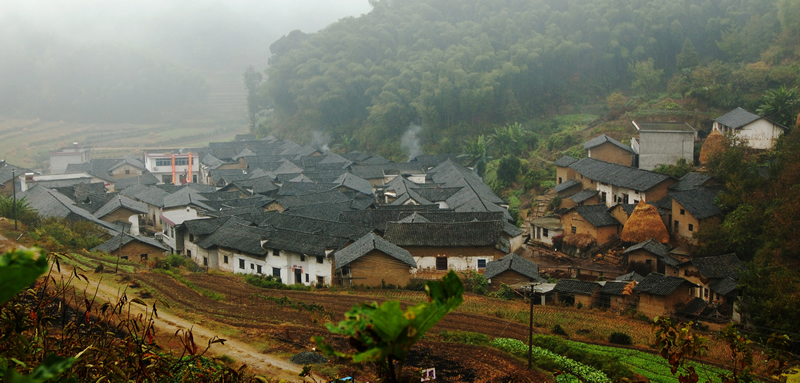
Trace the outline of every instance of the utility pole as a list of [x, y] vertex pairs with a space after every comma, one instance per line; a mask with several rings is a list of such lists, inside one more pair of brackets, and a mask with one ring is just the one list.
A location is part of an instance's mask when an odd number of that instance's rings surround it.
[[16, 180], [15, 169], [12, 168], [12, 180], [13, 200], [12, 209], [13, 213], [14, 223], [14, 229], [16, 232], [18, 228], [17, 225], [17, 211], [16, 207], [17, 203], [16, 198]]
[[534, 295], [534, 286], [532, 283], [530, 286], [530, 293], [529, 298], [530, 302], [529, 321], [529, 332], [528, 341], [529, 345], [528, 360], [528, 370], [532, 369], [532, 343], [533, 321], [533, 309], [534, 303], [533, 299]]

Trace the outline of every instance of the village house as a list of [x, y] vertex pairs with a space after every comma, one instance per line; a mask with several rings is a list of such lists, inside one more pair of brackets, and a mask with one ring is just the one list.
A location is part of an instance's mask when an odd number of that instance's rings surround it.
[[91, 149], [89, 148], [80, 147], [78, 142], [73, 142], [72, 147], [64, 148], [56, 151], [50, 152], [50, 174], [55, 175], [62, 174], [66, 172], [68, 165], [73, 164], [79, 164], [91, 162]]
[[608, 242], [619, 235], [621, 226], [619, 222], [610, 214], [607, 208], [604, 204], [598, 204], [594, 205], [577, 206], [570, 209], [561, 215], [561, 224], [564, 229], [565, 236], [585, 234], [594, 238], [597, 244], [603, 244]]
[[635, 152], [630, 146], [625, 145], [618, 141], [604, 134], [603, 134], [584, 143], [583, 148], [587, 150], [587, 157], [599, 160], [618, 164], [626, 166], [634, 166]]
[[567, 305], [582, 308], [591, 308], [593, 303], [599, 299], [601, 285], [595, 282], [567, 279], [562, 279], [557, 282], [554, 288], [556, 302]]
[[115, 236], [103, 243], [90, 250], [93, 251], [99, 251], [107, 253], [111, 255], [118, 255], [123, 259], [140, 262], [162, 256], [170, 250], [154, 238], [124, 233]]
[[455, 223], [398, 221], [386, 223], [386, 229], [384, 239], [408, 251], [414, 259], [417, 265], [416, 277], [428, 279], [440, 278], [450, 270], [459, 271], [473, 270], [480, 272], [484, 271], [487, 263], [501, 257], [506, 253], [499, 249], [503, 227], [502, 222], [496, 221], [454, 222]]
[[[580, 160], [568, 156], [564, 156], [553, 163], [556, 167], [556, 181], [557, 187], [570, 180], [572, 180], [575, 185], [579, 184], [577, 179], [578, 177], [574, 170], [569, 166]], [[560, 190], [556, 190], [557, 194]], [[562, 187], [562, 191], [563, 189], [566, 187]]]
[[735, 134], [738, 138], [746, 140], [746, 144], [751, 148], [764, 150], [772, 148], [775, 144], [780, 136], [786, 133], [787, 127], [778, 124], [758, 115], [751, 113], [740, 107], [737, 108], [715, 119], [712, 128], [717, 131], [724, 134]]
[[630, 282], [620, 281], [604, 281], [600, 289], [598, 297], [596, 302], [593, 303], [592, 307], [597, 307], [607, 309], [616, 312], [623, 312], [629, 309], [630, 303], [629, 297], [635, 284]]
[[669, 186], [678, 181], [674, 178], [666, 175], [589, 158], [584, 158], [570, 165], [580, 180], [584, 189], [596, 189], [600, 195], [600, 202], [610, 207], [618, 203], [637, 203], [641, 200], [648, 201], [656, 201], [666, 196]]
[[27, 187], [23, 188], [22, 182], [24, 184], [26, 170], [10, 164], [4, 161], [0, 161], [0, 195], [11, 196], [14, 192], [15, 187], [18, 193], [27, 189]]
[[650, 318], [673, 313], [691, 300], [693, 296], [693, 292], [697, 285], [685, 279], [653, 272], [644, 277], [645, 278], [632, 289], [637, 298], [637, 311]]
[[144, 152], [144, 164], [145, 168], [164, 184], [182, 185], [188, 183], [197, 183], [200, 172], [199, 160], [196, 153], [187, 153], [183, 152], [171, 153], [152, 153]]
[[670, 256], [668, 247], [652, 239], [634, 245], [626, 249], [623, 253], [629, 270], [634, 270], [645, 276], [651, 272], [655, 272], [670, 276], [679, 276], [678, 269], [680, 261]]
[[695, 258], [679, 265], [679, 272], [682, 277], [699, 286], [699, 289], [695, 292], [694, 296], [702, 299], [708, 302], [717, 304], [728, 303], [733, 304], [726, 296], [734, 291], [740, 271], [745, 269], [744, 265], [739, 259], [736, 254], [727, 254], [723, 255], [699, 258]]
[[487, 263], [485, 270], [484, 275], [492, 290], [498, 290], [503, 285], [514, 285], [534, 282], [545, 283], [545, 279], [539, 277], [537, 264], [514, 253], [511, 253], [503, 257]]
[[632, 138], [631, 147], [637, 156], [639, 168], [645, 170], [653, 170], [659, 165], [674, 165], [679, 159], [683, 159], [689, 164], [694, 164], [694, 144], [697, 139], [697, 131], [686, 123], [678, 122], [641, 122], [631, 121], [639, 133], [639, 139]]
[[694, 236], [709, 219], [720, 216], [722, 213], [714, 202], [721, 189], [715, 188], [702, 187], [695, 189], [670, 191], [669, 196], [672, 200], [671, 216], [673, 220], [671, 228], [673, 236], [685, 239], [692, 243], [696, 243]]
[[536, 241], [549, 246], [554, 246], [553, 238], [564, 234], [564, 229], [560, 218], [556, 217], [540, 217], [530, 222], [531, 228], [531, 240]]
[[407, 285], [411, 278], [417, 265], [414, 259], [408, 251], [395, 245], [373, 233], [368, 233], [350, 245], [334, 253], [335, 267], [335, 278], [338, 284], [346, 286], [360, 285], [376, 287], [390, 285], [401, 287]]
[[128, 230], [131, 235], [139, 235], [140, 216], [145, 216], [148, 212], [148, 208], [144, 203], [136, 201], [128, 197], [117, 194], [98, 210], [93, 213], [95, 217], [102, 220], [116, 225], [122, 228], [127, 226]]

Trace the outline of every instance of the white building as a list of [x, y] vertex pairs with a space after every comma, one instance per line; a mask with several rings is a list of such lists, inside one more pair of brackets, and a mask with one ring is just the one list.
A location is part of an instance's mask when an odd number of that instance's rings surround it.
[[196, 153], [150, 153], [144, 152], [144, 160], [146, 169], [156, 177], [161, 183], [181, 185], [190, 182], [197, 183], [200, 176], [200, 161]]
[[689, 164], [693, 164], [694, 158], [694, 144], [697, 139], [697, 131], [686, 123], [670, 122], [645, 122], [639, 123], [631, 121], [639, 132], [639, 139], [632, 138], [631, 146], [638, 157], [638, 168], [645, 170], [653, 170], [660, 164], [673, 165], [680, 159], [685, 159]]
[[749, 112], [739, 107], [732, 111], [714, 120], [713, 129], [718, 131], [723, 134], [728, 133], [736, 134], [739, 138], [746, 140], [748, 146], [754, 149], [769, 149], [773, 147], [780, 136], [786, 132], [787, 128], [760, 116]]

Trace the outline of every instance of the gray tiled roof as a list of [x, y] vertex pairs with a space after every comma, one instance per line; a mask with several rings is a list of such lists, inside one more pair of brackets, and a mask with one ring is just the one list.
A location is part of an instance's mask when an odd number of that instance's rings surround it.
[[603, 204], [576, 206], [570, 209], [576, 211], [591, 224], [596, 227], [602, 227], [607, 226], [620, 225], [620, 222], [610, 214], [607, 207]]
[[2, 165], [0, 165], [0, 184], [4, 184], [12, 179], [13, 173], [17, 176], [24, 174], [27, 170], [10, 164], [6, 162], [2, 162]]
[[164, 196], [163, 202], [163, 206], [165, 209], [193, 205], [201, 208], [205, 210], [215, 210], [204, 202], [208, 200], [201, 193], [189, 187], [185, 187], [171, 194]]
[[554, 190], [557, 193], [567, 190], [573, 187], [581, 185], [581, 183], [577, 180], [573, 179], [569, 179], [556, 186]]
[[271, 229], [264, 238], [265, 242], [262, 247], [283, 250], [314, 256], [326, 256], [326, 250], [338, 250], [344, 247], [351, 240], [343, 238], [319, 235], [290, 230], [276, 229]]
[[494, 221], [487, 222], [432, 223], [402, 223], [390, 222], [386, 224], [385, 239], [399, 246], [493, 246], [498, 243], [502, 229], [502, 222]]
[[762, 118], [761, 116], [751, 113], [740, 107], [739, 107], [729, 112], [724, 115], [719, 117], [713, 120], [723, 125], [734, 129], [738, 129], [755, 121]]
[[140, 175], [119, 179], [114, 181], [114, 186], [116, 190], [121, 190], [129, 186], [137, 184], [140, 185], [156, 185], [159, 181], [152, 173], [147, 172]]
[[567, 279], [562, 279], [557, 282], [553, 290], [558, 293], [567, 294], [592, 295], [601, 285], [595, 282], [577, 280]]
[[529, 278], [536, 280], [540, 280], [538, 273], [538, 266], [537, 264], [514, 253], [511, 253], [501, 258], [487, 263], [484, 275], [485, 279], [490, 279], [508, 270], [514, 271]]
[[111, 199], [103, 206], [94, 213], [94, 217], [101, 218], [112, 213], [120, 208], [124, 208], [136, 213], [143, 214], [147, 214], [148, 210], [147, 205], [141, 202], [136, 201], [128, 197], [118, 194], [116, 197]]
[[299, 182], [287, 181], [289, 182], [283, 182], [278, 190], [277, 195], [280, 196], [300, 196], [325, 192], [330, 191], [338, 185], [331, 183]]
[[316, 218], [292, 215], [288, 214], [269, 214], [264, 221], [260, 225], [268, 225], [277, 229], [291, 230], [313, 234], [344, 238], [355, 240], [360, 238], [372, 230], [366, 227]]
[[410, 253], [404, 249], [397, 246], [389, 242], [373, 233], [368, 233], [350, 245], [334, 253], [336, 268], [339, 269], [349, 264], [372, 251], [377, 250], [398, 260], [412, 267], [416, 269], [417, 265]]
[[609, 143], [619, 148], [631, 153], [635, 153], [631, 147], [627, 146], [616, 140], [604, 134], [601, 135], [594, 138], [584, 143], [583, 148], [586, 149], [590, 149], [596, 147], [605, 143]]
[[691, 172], [680, 178], [678, 182], [674, 184], [669, 187], [670, 190], [680, 191], [689, 190], [700, 188], [713, 179], [711, 175], [705, 173]]
[[553, 164], [558, 167], [568, 167], [574, 163], [578, 161], [578, 159], [571, 157], [567, 156], [563, 156], [554, 162]]
[[685, 305], [679, 312], [683, 314], [694, 315], [698, 315], [702, 313], [708, 306], [707, 302], [701, 298], [694, 298]]
[[333, 182], [339, 185], [361, 193], [368, 195], [372, 195], [373, 193], [371, 184], [366, 180], [362, 178], [356, 176], [350, 173], [345, 173]]
[[634, 281], [639, 282], [645, 278], [634, 271], [631, 272], [623, 275], [622, 275], [616, 278], [615, 280], [620, 281]]
[[600, 292], [602, 294], [620, 296], [622, 297], [625, 286], [631, 282], [613, 281], [608, 281], [601, 287]]
[[690, 282], [682, 278], [670, 276], [658, 273], [650, 273], [638, 284], [633, 289], [634, 292], [645, 293], [662, 296], [670, 295], [684, 283], [691, 284]]
[[721, 210], [715, 205], [714, 201], [719, 193], [719, 189], [713, 188], [700, 188], [696, 189], [679, 191], [672, 191], [667, 194], [671, 197], [688, 211], [693, 216], [698, 219], [703, 219], [721, 214]]
[[[148, 237], [140, 236], [133, 236], [129, 234], [124, 234], [122, 241], [122, 247], [134, 241], [143, 243], [157, 248], [163, 251], [167, 251], [170, 250], [157, 240]], [[91, 249], [91, 251], [100, 251], [110, 253], [119, 249], [120, 245], [120, 235], [116, 235], [102, 244]]]
[[291, 207], [284, 211], [283, 214], [294, 215], [331, 221], [336, 221], [342, 212], [352, 210], [352, 201], [343, 201], [341, 202], [329, 202]]
[[580, 203], [584, 202], [593, 197], [599, 194], [599, 191], [594, 189], [585, 189], [571, 196], [570, 199], [574, 202], [579, 204]]
[[261, 239], [267, 236], [269, 232], [267, 229], [249, 226], [242, 221], [232, 218], [220, 227], [212, 234], [196, 244], [202, 248], [207, 249], [215, 247], [223, 247], [241, 251], [253, 255], [262, 256], [266, 253], [265, 249], [261, 247]]
[[743, 270], [745, 268], [743, 263], [739, 259], [736, 254], [724, 254], [726, 255], [713, 256], [700, 258], [696, 258], [687, 262], [693, 264], [704, 277], [710, 279], [732, 277], [730, 278], [738, 279], [739, 270]]
[[731, 277], [727, 277], [722, 279], [716, 280], [709, 284], [709, 288], [714, 292], [720, 295], [726, 295], [732, 292], [736, 289], [737, 285], [737, 281]]
[[631, 246], [622, 253], [627, 254], [637, 250], [643, 249], [651, 253], [660, 257], [668, 256], [668, 247], [652, 239], [648, 239], [647, 241], [641, 242]]
[[667, 180], [673, 178], [669, 176], [645, 170], [607, 162], [591, 158], [584, 158], [569, 166], [583, 176], [595, 181], [607, 184], [628, 188], [637, 191], [646, 191]]
[[41, 185], [37, 185], [17, 195], [19, 199], [25, 198], [31, 208], [37, 211], [38, 214], [44, 218], [54, 217], [81, 220], [92, 222], [109, 232], [115, 234], [119, 232], [118, 228], [111, 224], [96, 218], [88, 211], [80, 207], [75, 205], [75, 202], [66, 196], [54, 190], [43, 187]]
[[189, 233], [197, 237], [210, 235], [227, 222], [231, 217], [220, 217], [218, 218], [210, 218], [187, 220], [182, 223], [186, 228]]
[[339, 191], [335, 190], [329, 190], [329, 191], [299, 195], [283, 196], [277, 198], [276, 202], [285, 208], [291, 208], [303, 206], [327, 203], [350, 202], [348, 201], [352, 200]]

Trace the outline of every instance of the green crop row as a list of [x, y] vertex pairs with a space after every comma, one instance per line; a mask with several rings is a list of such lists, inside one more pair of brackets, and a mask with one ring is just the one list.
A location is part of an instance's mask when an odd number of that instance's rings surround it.
[[[582, 381], [590, 383], [603, 383], [611, 381], [603, 372], [569, 358], [554, 353], [548, 350], [537, 347], [533, 347], [532, 351], [534, 358], [548, 360], [552, 363], [559, 369], [567, 371], [577, 377]], [[520, 356], [526, 356], [528, 352], [528, 346], [523, 342], [515, 339], [503, 338], [496, 338], [489, 344], [507, 352]], [[563, 382], [569, 382], [574, 381], [569, 376], [559, 375], [556, 381]]]

